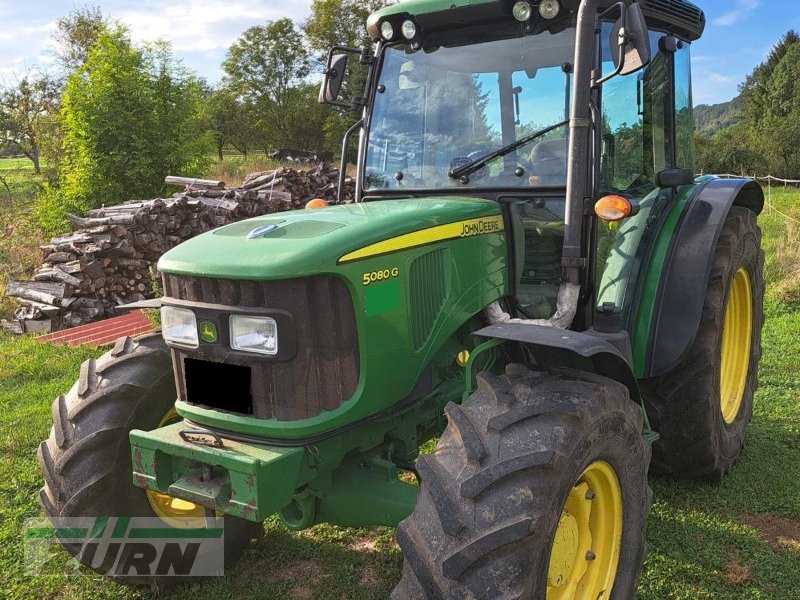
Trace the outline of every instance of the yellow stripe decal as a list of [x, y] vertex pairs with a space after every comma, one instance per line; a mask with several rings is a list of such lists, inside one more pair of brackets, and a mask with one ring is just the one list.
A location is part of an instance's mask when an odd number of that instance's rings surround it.
[[402, 235], [369, 245], [342, 256], [339, 260], [339, 264], [399, 251], [440, 241], [493, 233], [500, 233], [504, 230], [503, 216], [493, 216], [467, 220], [437, 226]]

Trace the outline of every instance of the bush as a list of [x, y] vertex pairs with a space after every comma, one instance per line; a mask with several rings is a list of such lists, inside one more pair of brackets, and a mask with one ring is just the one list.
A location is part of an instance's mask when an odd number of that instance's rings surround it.
[[62, 99], [61, 121], [64, 134], [64, 154], [60, 175], [61, 190], [68, 205], [87, 209], [131, 199], [153, 197], [162, 192], [164, 177], [169, 174], [198, 175], [208, 166], [208, 156], [212, 148], [210, 137], [199, 132], [199, 123], [201, 91], [199, 82], [175, 61], [168, 45], [162, 43], [140, 49], [132, 45], [124, 29], [116, 28], [100, 35], [85, 63], [68, 77]]
[[85, 213], [88, 207], [80, 203], [68, 201], [59, 190], [44, 182], [42, 191], [36, 196], [33, 213], [36, 223], [43, 234], [49, 237], [53, 237], [62, 234], [70, 229], [70, 225], [66, 217], [66, 213], [77, 214]]

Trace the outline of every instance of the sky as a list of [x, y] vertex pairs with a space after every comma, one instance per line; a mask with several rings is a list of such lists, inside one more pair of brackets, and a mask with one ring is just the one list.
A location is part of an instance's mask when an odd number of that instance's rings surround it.
[[[300, 23], [309, 15], [311, 0], [91, 0], [87, 4], [99, 6], [105, 14], [128, 25], [135, 41], [163, 39], [171, 42], [177, 56], [189, 67], [213, 84], [221, 77], [220, 65], [227, 49], [247, 27], [278, 18], [289, 17]], [[767, 56], [770, 49], [787, 30], [794, 28], [800, 30], [800, 2], [796, 0], [694, 0], [706, 12], [708, 24], [704, 37], [693, 45], [694, 104], [725, 102], [736, 96], [739, 83]], [[0, 0], [0, 82], [12, 83], [17, 74], [34, 65], [48, 66], [53, 60], [49, 48], [49, 37], [58, 18], [84, 6], [87, 2], [64, 0]]]

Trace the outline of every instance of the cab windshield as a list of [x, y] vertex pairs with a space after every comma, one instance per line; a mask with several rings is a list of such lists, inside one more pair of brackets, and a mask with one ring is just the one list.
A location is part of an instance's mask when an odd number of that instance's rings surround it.
[[562, 125], [521, 146], [508, 155], [491, 160], [487, 165], [461, 180], [448, 176], [452, 171], [529, 135], [565, 121], [569, 115], [571, 71], [575, 39], [574, 28], [553, 34], [546, 32], [535, 35], [465, 46], [414, 50], [408, 45], [391, 46], [385, 50], [371, 117], [365, 169], [366, 191], [459, 188], [566, 186], [568, 125]]

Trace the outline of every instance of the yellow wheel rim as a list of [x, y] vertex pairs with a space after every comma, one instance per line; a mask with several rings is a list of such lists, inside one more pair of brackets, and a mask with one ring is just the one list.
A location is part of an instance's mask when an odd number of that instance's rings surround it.
[[[155, 515], [171, 527], [183, 529], [197, 527], [196, 519], [205, 517], [205, 510], [203, 506], [194, 504], [194, 503], [157, 492], [146, 490], [147, 499]], [[178, 421], [180, 417], [174, 407], [164, 415], [157, 425], [159, 428]]]
[[586, 468], [573, 487], [562, 510], [552, 547], [547, 578], [547, 600], [606, 599], [610, 597], [617, 571], [621, 545], [623, 524], [623, 510], [621, 489], [618, 478], [612, 466], [605, 461], [596, 461]]
[[740, 411], [747, 381], [750, 361], [753, 314], [751, 284], [750, 277], [746, 269], [741, 268], [735, 274], [729, 291], [723, 327], [721, 350], [720, 402], [723, 419], [729, 425], [734, 422]]

